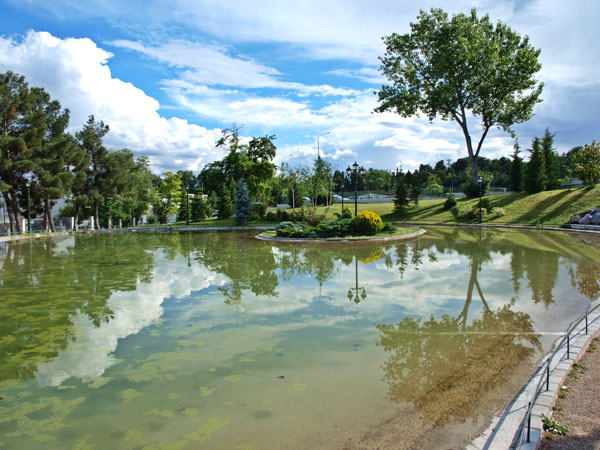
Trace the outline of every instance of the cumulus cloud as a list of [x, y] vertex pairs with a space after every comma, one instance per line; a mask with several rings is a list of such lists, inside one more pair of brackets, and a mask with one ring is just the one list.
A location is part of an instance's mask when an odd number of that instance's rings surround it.
[[[10, 70], [24, 75], [32, 86], [42, 86], [66, 108], [71, 110], [71, 130], [75, 131], [81, 128], [90, 114], [110, 125], [111, 130], [105, 139], [107, 146], [114, 148], [128, 148], [138, 155], [149, 155], [154, 170], [161, 172], [167, 170], [187, 169], [196, 170], [203, 164], [221, 156], [221, 152], [213, 146], [220, 133], [218, 129], [210, 130], [175, 117], [168, 119], [158, 113], [160, 105], [157, 100], [145, 94], [141, 89], [112, 76], [108, 63], [112, 54], [100, 48], [90, 39], [59, 39], [46, 32], [29, 31], [22, 40], [0, 38], [0, 71]], [[173, 165], [175, 159], [182, 160], [182, 165]]]

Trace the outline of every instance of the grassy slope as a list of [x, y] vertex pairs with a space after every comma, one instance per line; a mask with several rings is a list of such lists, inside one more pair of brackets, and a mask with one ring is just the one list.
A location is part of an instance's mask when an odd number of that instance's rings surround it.
[[[505, 215], [501, 217], [487, 217], [484, 222], [490, 224], [512, 224], [552, 226], [561, 226], [567, 223], [572, 215], [600, 205], [600, 186], [571, 189], [563, 189], [548, 191], [530, 195], [522, 193], [515, 193], [503, 195], [488, 196], [492, 207], [500, 207], [504, 209]], [[427, 200], [422, 202], [418, 208], [411, 207], [402, 214], [393, 213], [393, 203], [383, 203], [358, 204], [358, 211], [367, 210], [377, 212], [384, 221], [420, 222], [427, 223], [456, 223], [455, 219], [449, 210], [444, 210], [443, 206], [444, 200]], [[235, 226], [233, 219], [220, 220], [212, 218], [201, 222], [191, 224], [195, 226], [208, 227]], [[339, 202], [330, 207], [317, 207], [317, 214], [325, 214], [327, 219], [335, 219], [335, 213], [340, 213], [342, 208]], [[478, 206], [478, 199], [458, 199], [458, 205], [463, 206], [474, 207]], [[273, 226], [275, 223], [263, 220], [249, 222], [247, 226]], [[470, 221], [460, 221], [460, 223], [476, 223], [477, 219]], [[345, 203], [353, 211], [355, 205]], [[177, 223], [176, 226], [184, 226], [184, 223]]]
[[[501, 217], [487, 217], [484, 223], [495, 224], [513, 224], [555, 226], [565, 225], [570, 219], [571, 215], [600, 205], [600, 186], [572, 189], [563, 189], [548, 191], [530, 195], [522, 193], [515, 193], [503, 195], [488, 196], [492, 207], [500, 207], [505, 210], [505, 215]], [[451, 211], [443, 209], [444, 200], [423, 200], [418, 208], [411, 207], [402, 214], [393, 213], [393, 204], [358, 204], [359, 211], [368, 209], [379, 213], [384, 221], [420, 222], [429, 223], [456, 223]], [[477, 207], [479, 199], [458, 199], [458, 206]], [[336, 204], [327, 211], [327, 216], [334, 217], [333, 213], [341, 211], [341, 205]], [[476, 223], [477, 219], [470, 221], [461, 221], [461, 223]], [[325, 208], [319, 208], [321, 214], [325, 212]]]

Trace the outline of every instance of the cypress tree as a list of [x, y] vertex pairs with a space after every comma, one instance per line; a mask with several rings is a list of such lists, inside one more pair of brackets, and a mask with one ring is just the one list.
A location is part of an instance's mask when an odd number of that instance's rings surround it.
[[514, 146], [514, 151], [511, 156], [512, 160], [511, 165], [511, 189], [515, 192], [521, 192], [523, 189], [523, 160], [519, 155], [520, 151], [520, 147], [517, 140]]
[[251, 205], [250, 198], [248, 192], [247, 186], [243, 179], [240, 179], [237, 184], [234, 203], [234, 216], [236, 224], [243, 224], [247, 223], [251, 215], [252, 210]]
[[547, 183], [547, 175], [544, 154], [541, 148], [540, 139], [536, 137], [532, 143], [531, 154], [530, 159], [526, 166], [525, 177], [524, 182], [526, 191], [529, 193], [535, 193], [543, 191], [546, 187]]
[[551, 134], [547, 127], [544, 135], [541, 139], [541, 147], [543, 152], [546, 165], [546, 174], [547, 182], [546, 189], [550, 190], [560, 188], [560, 169], [559, 158], [553, 146], [555, 134]]

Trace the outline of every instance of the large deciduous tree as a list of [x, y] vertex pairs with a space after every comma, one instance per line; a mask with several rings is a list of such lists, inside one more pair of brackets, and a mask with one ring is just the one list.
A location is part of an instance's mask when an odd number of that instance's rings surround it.
[[[421, 10], [417, 23], [411, 23], [411, 33], [400, 35], [395, 33], [384, 38], [386, 53], [380, 59], [382, 63], [380, 69], [392, 84], [383, 87], [378, 93], [380, 104], [374, 111], [379, 112], [394, 111], [406, 118], [422, 112], [430, 121], [439, 116], [443, 121], [452, 119], [458, 123], [464, 135], [471, 168], [473, 184], [477, 184], [478, 176], [477, 159], [489, 130], [494, 126], [509, 132], [512, 125], [526, 121], [532, 117], [534, 105], [540, 101], [543, 84], [536, 81], [535, 75], [541, 68], [538, 58], [540, 50], [532, 47], [527, 36], [522, 37], [505, 24], [499, 22], [495, 25], [490, 21], [489, 16], [478, 17], [474, 8], [470, 15], [458, 14], [449, 18], [447, 13], [440, 9], [431, 9], [430, 13]], [[474, 143], [469, 121], [473, 116], [480, 117], [481, 133]]]
[[600, 144], [594, 140], [591, 145], [585, 145], [585, 147], [578, 150], [575, 157], [575, 165], [576, 173], [585, 185], [594, 184], [600, 182]]

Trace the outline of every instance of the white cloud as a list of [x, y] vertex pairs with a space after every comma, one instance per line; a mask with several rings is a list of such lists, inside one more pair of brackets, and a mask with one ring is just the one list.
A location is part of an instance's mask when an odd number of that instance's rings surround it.
[[[113, 77], [107, 64], [112, 54], [98, 47], [89, 39], [59, 39], [45, 32], [29, 31], [22, 41], [0, 37], [0, 70], [10, 70], [24, 75], [31, 86], [42, 86], [66, 108], [71, 110], [71, 129], [75, 131], [83, 126], [89, 115], [95, 115], [97, 119], [109, 124], [111, 130], [104, 141], [111, 148], [129, 148], [137, 154], [149, 156], [153, 167], [158, 172], [183, 168], [196, 170], [203, 164], [221, 156], [221, 152], [214, 147], [214, 143], [220, 134], [220, 130], [210, 130], [178, 118], [167, 119], [158, 115], [159, 102], [131, 84]], [[174, 159], [181, 159], [182, 165], [173, 165]]]

